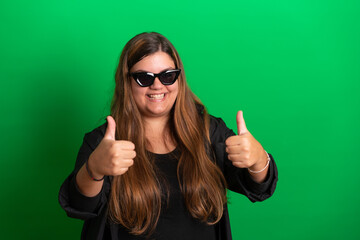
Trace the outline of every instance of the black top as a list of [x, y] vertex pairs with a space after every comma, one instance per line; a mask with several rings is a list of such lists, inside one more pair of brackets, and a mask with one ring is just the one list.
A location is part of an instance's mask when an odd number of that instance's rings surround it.
[[[165, 240], [185, 240], [183, 239], [192, 240], [216, 240], [216, 234], [214, 225], [210, 226], [195, 219], [190, 215], [186, 208], [182, 194], [179, 185], [177, 177], [177, 170], [178, 158], [180, 154], [179, 150], [175, 150], [171, 153], [167, 154], [153, 154], [155, 162], [158, 172], [161, 176], [161, 184], [163, 185], [162, 189], [168, 189], [170, 192], [168, 202], [165, 196], [164, 197], [160, 217], [157, 225], [154, 234], [147, 239]], [[134, 236], [129, 234], [126, 230], [118, 225], [116, 226], [118, 239], [132, 239], [130, 240], [146, 239], [145, 237]], [[110, 229], [106, 229], [108, 232]]]
[[[78, 190], [75, 181], [76, 174], [83, 165], [93, 151], [101, 141], [106, 131], [107, 123], [106, 123], [86, 134], [82, 145], [79, 151], [74, 170], [63, 183], [60, 189], [59, 196], [59, 203], [66, 212], [68, 216], [84, 220], [84, 224], [82, 232], [82, 239], [137, 239], [128, 235], [124, 238], [121, 234], [127, 231], [119, 225], [111, 224], [107, 224], [107, 218], [108, 198], [110, 193], [111, 183], [111, 177], [105, 177], [103, 187], [100, 193], [94, 197], [87, 197], [81, 194]], [[174, 239], [177, 237], [180, 239], [213, 239], [210, 237], [197, 237], [197, 234], [209, 234], [211, 235], [215, 232], [217, 240], [231, 240], [231, 234], [227, 207], [225, 204], [224, 213], [222, 219], [212, 227], [208, 227], [198, 222], [190, 217], [183, 203], [182, 196], [178, 197], [179, 186], [174, 172], [176, 159], [163, 159], [171, 156], [156, 155], [158, 166], [168, 179], [169, 183], [173, 188], [171, 194], [170, 207], [162, 212], [161, 217], [156, 232], [156, 239]], [[251, 202], [262, 201], [270, 197], [274, 192], [278, 178], [276, 165], [271, 154], [269, 154], [271, 159], [267, 176], [264, 182], [260, 184], [253, 181], [247, 169], [235, 168], [227, 158], [227, 154], [225, 150], [225, 140], [230, 136], [235, 135], [233, 131], [226, 127], [225, 123], [221, 119], [210, 116], [210, 130], [211, 150], [215, 158], [214, 160], [224, 174], [229, 189], [236, 192], [245, 195]], [[175, 227], [180, 228], [177, 233], [170, 230]], [[191, 235], [186, 237], [185, 233]], [[173, 161], [173, 164], [166, 163]]]

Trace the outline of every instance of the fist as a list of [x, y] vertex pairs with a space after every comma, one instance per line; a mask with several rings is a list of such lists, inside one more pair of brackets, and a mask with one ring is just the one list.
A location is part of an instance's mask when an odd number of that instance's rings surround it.
[[135, 150], [135, 146], [132, 142], [128, 141], [119, 140], [115, 140], [116, 124], [114, 119], [110, 115], [107, 118], [108, 125], [104, 137], [98, 146], [89, 157], [88, 164], [90, 170], [95, 178], [101, 178], [105, 175], [110, 175], [115, 176], [124, 174], [129, 168], [133, 165], [136, 154]]
[[267, 156], [264, 150], [261, 145], [251, 134], [247, 129], [245, 123], [243, 116], [243, 111], [238, 111], [236, 120], [237, 120], [238, 135], [229, 137], [225, 142], [226, 146], [226, 151], [228, 154], [228, 158], [232, 163], [235, 166], [239, 168], [250, 168], [255, 169], [260, 168], [257, 166], [265, 166], [267, 160]]

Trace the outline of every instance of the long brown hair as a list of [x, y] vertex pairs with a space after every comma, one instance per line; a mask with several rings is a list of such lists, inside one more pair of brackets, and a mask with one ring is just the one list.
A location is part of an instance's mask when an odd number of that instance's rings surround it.
[[167, 53], [174, 61], [175, 67], [182, 70], [178, 80], [179, 88], [177, 98], [172, 109], [168, 123], [174, 139], [180, 152], [177, 173], [180, 187], [185, 200], [186, 207], [192, 216], [208, 224], [215, 224], [221, 219], [226, 198], [226, 183], [222, 172], [215, 164], [210, 151], [209, 122], [209, 117], [206, 110], [199, 100], [192, 92], [186, 83], [183, 65], [177, 52], [169, 40], [160, 34], [152, 32], [137, 35], [126, 44], [122, 52], [115, 77], [115, 90], [111, 108], [111, 113], [117, 123], [116, 134], [116, 139], [129, 140], [135, 144], [137, 154], [132, 167], [124, 174], [113, 178], [112, 183], [109, 207], [109, 214], [111, 219], [127, 228], [132, 233], [138, 235], [152, 232], [155, 228], [160, 215], [163, 190], [161, 188], [154, 164], [146, 149], [147, 144], [142, 117], [132, 95], [129, 71], [136, 63], [145, 57], [159, 51]]

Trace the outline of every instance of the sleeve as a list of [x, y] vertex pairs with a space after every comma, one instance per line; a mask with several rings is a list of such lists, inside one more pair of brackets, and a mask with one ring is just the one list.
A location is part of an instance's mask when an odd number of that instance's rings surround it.
[[102, 139], [104, 134], [104, 125], [103, 125], [89, 133], [85, 134], [84, 138], [76, 159], [75, 167], [73, 171], [66, 179], [63, 183], [60, 188], [59, 195], [59, 202], [61, 206], [65, 211], [69, 217], [76, 218], [84, 220], [95, 217], [99, 216], [101, 212], [107, 204], [107, 193], [110, 188], [110, 182], [108, 177], [106, 177], [101, 192], [97, 196], [93, 197], [88, 197], [81, 194], [77, 186], [75, 178], [76, 174], [83, 165], [90, 155], [98, 145]]
[[228, 137], [235, 135], [233, 131], [228, 128], [222, 119], [210, 116], [210, 135], [212, 148], [215, 156], [216, 161], [219, 166], [223, 172], [228, 185], [228, 189], [235, 192], [245, 195], [251, 202], [262, 201], [270, 197], [274, 193], [276, 186], [278, 178], [278, 174], [276, 165], [274, 160], [271, 154], [269, 154], [270, 158], [270, 165], [267, 176], [264, 182], [258, 183], [252, 180], [251, 176], [246, 169], [238, 168], [232, 165], [231, 161], [227, 157], [225, 141]]

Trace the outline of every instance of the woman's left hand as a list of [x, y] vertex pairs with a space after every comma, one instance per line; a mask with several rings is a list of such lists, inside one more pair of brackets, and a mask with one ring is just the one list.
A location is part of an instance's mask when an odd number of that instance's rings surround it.
[[228, 158], [232, 163], [235, 166], [239, 168], [248, 168], [254, 171], [258, 171], [262, 169], [266, 166], [267, 162], [267, 155], [265, 151], [261, 145], [252, 135], [247, 129], [245, 123], [243, 116], [243, 112], [239, 111], [237, 114], [237, 119], [238, 135], [232, 136], [228, 138], [225, 142], [226, 146], [226, 151], [228, 154]]

